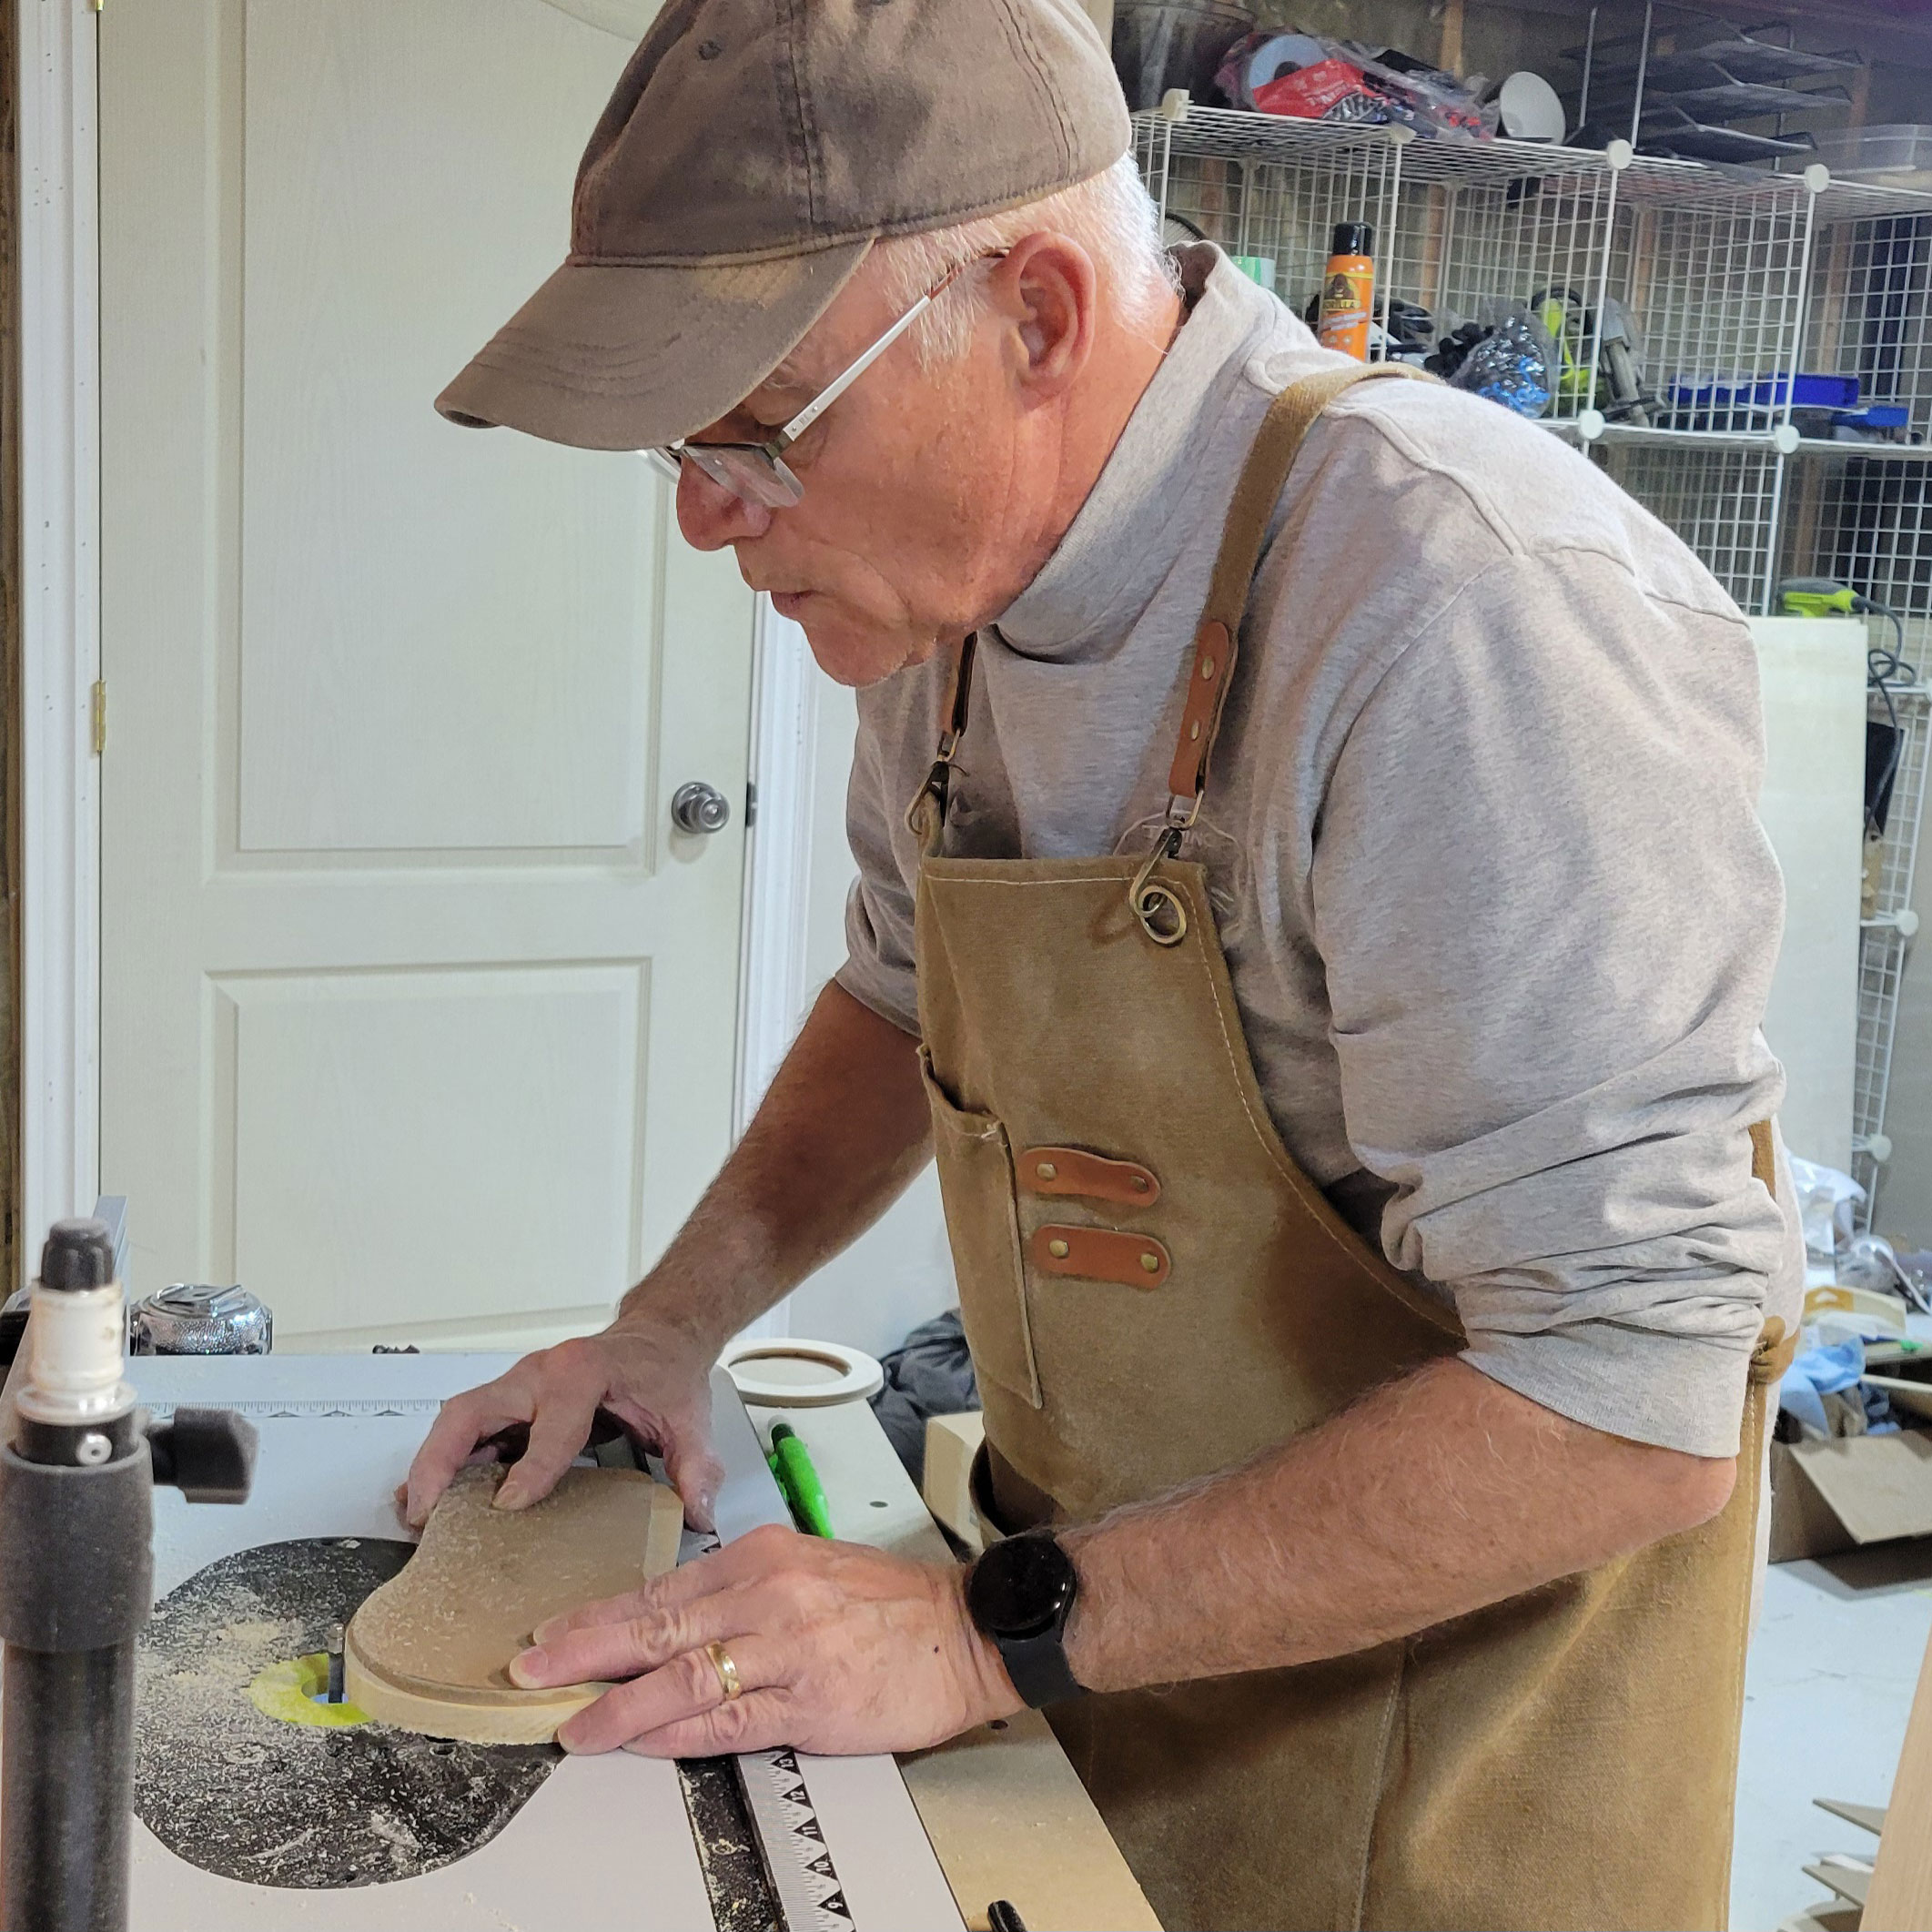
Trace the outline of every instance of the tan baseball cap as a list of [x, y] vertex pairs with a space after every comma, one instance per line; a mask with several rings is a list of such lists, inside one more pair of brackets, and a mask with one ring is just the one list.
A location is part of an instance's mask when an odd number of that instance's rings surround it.
[[1098, 33], [1074, 0], [670, 0], [628, 65], [587, 148], [576, 179], [569, 258], [437, 400], [439, 411], [460, 425], [511, 427], [559, 442], [603, 450], [663, 446], [716, 420], [759, 385], [804, 336], [860, 265], [874, 238], [935, 229], [1021, 205], [1098, 174], [1125, 153], [1130, 134], [1123, 96]]

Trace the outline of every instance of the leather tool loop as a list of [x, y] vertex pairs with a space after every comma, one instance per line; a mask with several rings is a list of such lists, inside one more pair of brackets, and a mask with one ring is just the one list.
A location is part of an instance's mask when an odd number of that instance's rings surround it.
[[1168, 1278], [1172, 1264], [1165, 1245], [1148, 1236], [1088, 1227], [1048, 1224], [1037, 1230], [1027, 1241], [1028, 1260], [1042, 1272], [1077, 1277], [1143, 1289], [1159, 1288]]
[[1215, 618], [1205, 619], [1196, 633], [1193, 668], [1189, 675], [1178, 745], [1168, 777], [1169, 793], [1177, 800], [1199, 799], [1205, 787], [1209, 753], [1218, 731], [1221, 711], [1226, 702], [1236, 651], [1229, 627]]
[[1106, 1158], [1079, 1148], [1049, 1146], [1028, 1148], [1019, 1155], [1016, 1163], [1017, 1181], [1023, 1191], [1044, 1196], [1069, 1196], [1134, 1207], [1149, 1206], [1160, 1194], [1160, 1184], [1152, 1170], [1136, 1162]]

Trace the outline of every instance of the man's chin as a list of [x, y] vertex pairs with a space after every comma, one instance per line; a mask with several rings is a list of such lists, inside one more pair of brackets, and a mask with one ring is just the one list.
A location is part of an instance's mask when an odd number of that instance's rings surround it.
[[859, 626], [840, 621], [837, 612], [826, 607], [827, 601], [814, 594], [799, 601], [804, 605], [796, 619], [804, 628], [815, 662], [833, 681], [850, 689], [864, 689], [930, 657], [936, 645], [934, 638]]

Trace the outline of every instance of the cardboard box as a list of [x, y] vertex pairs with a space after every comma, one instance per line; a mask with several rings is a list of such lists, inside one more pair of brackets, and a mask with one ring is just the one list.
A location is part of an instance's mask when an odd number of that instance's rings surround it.
[[1913, 1427], [1889, 1434], [1771, 1445], [1770, 1469], [1773, 1494], [1769, 1557], [1772, 1563], [1840, 1553], [1867, 1543], [1932, 1533], [1932, 1431]]

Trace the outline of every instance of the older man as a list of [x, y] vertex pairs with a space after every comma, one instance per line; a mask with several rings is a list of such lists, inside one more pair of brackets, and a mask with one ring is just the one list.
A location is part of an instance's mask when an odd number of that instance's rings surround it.
[[801, 622], [824, 668], [861, 691], [849, 962], [820, 999], [747, 1136], [663, 1259], [602, 1335], [541, 1352], [447, 1407], [411, 1472], [416, 1521], [483, 1437], [530, 1425], [501, 1506], [541, 1497], [605, 1406], [663, 1452], [695, 1524], [711, 1515], [706, 1373], [723, 1341], [871, 1222], [936, 1150], [986, 1420], [986, 1507], [1010, 1532], [969, 1573], [769, 1531], [538, 1634], [521, 1680], [628, 1679], [564, 1728], [572, 1750], [909, 1749], [1041, 1703], [1169, 1925], [1706, 1925], [1722, 1921], [1765, 1405], [1791, 1258], [1767, 1128], [1781, 1081], [1757, 1029], [1778, 940], [1780, 882], [1753, 813], [1760, 761], [1752, 648], [1735, 609], [1686, 551], [1573, 452], [1490, 404], [1345, 363], [1206, 245], [1164, 255], [1102, 47], [1068, 0], [673, 0], [632, 61], [583, 161], [569, 261], [443, 396], [444, 414], [593, 447], [655, 449], [677, 467], [680, 526]]

